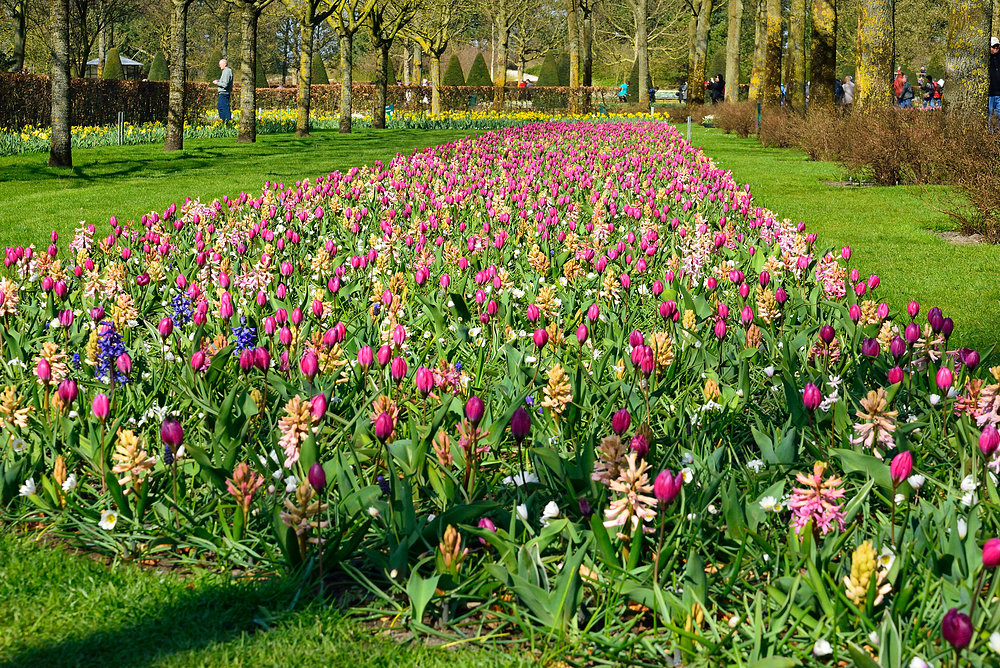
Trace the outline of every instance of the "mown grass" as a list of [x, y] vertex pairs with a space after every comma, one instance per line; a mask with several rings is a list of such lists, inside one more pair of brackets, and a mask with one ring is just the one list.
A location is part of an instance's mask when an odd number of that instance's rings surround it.
[[378, 630], [346, 617], [340, 610], [312, 602], [310, 592], [298, 592], [296, 581], [285, 578], [242, 583], [218, 574], [181, 575], [142, 569], [133, 564], [110, 563], [44, 545], [25, 536], [0, 535], [0, 598], [4, 608], [0, 620], [0, 664], [10, 666], [301, 666], [493, 666], [528, 665], [528, 656], [521, 650], [515, 655], [481, 645], [471, 648], [430, 647], [419, 642], [402, 643], [376, 634]]
[[48, 168], [47, 155], [33, 154], [0, 158], [0, 246], [47, 244], [51, 229], [67, 235], [83, 220], [101, 226], [113, 215], [121, 220], [134, 219], [153, 210], [162, 211], [171, 203], [181, 204], [188, 197], [209, 201], [227, 195], [234, 197], [242, 191], [259, 193], [265, 181], [289, 183], [392, 158], [397, 154], [453, 141], [470, 133], [466, 131], [438, 131], [404, 130], [378, 131], [361, 129], [345, 136], [333, 131], [316, 131], [311, 138], [298, 139], [291, 135], [260, 135], [256, 144], [236, 144], [232, 138], [187, 140], [183, 152], [164, 152], [161, 145], [115, 147], [75, 150], [73, 170]]
[[925, 189], [915, 186], [877, 187], [845, 187], [825, 185], [823, 181], [836, 182], [846, 178], [836, 163], [810, 161], [802, 151], [762, 148], [758, 141], [724, 134], [720, 129], [692, 128], [692, 143], [701, 146], [719, 167], [731, 170], [738, 183], [750, 183], [756, 202], [784, 218], [806, 222], [806, 230], [818, 233], [820, 246], [852, 246], [852, 265], [857, 267], [863, 277], [877, 273], [882, 281], [878, 293], [896, 313], [904, 313], [910, 299], [920, 302], [922, 317], [931, 306], [938, 306], [955, 321], [955, 333], [949, 347], [970, 346], [985, 352], [997, 343], [1000, 320], [1000, 247], [989, 245], [957, 245], [944, 240], [936, 233], [956, 228], [950, 217], [935, 210], [925, 199], [940, 191], [940, 187]]

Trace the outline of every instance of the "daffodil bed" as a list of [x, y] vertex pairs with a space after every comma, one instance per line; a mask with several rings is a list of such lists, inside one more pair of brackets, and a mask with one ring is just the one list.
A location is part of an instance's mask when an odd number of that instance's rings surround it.
[[857, 276], [849, 248], [830, 253], [802, 226], [755, 206], [752, 195], [665, 123], [537, 123], [493, 132], [381, 163], [209, 202], [193, 201], [99, 229], [85, 223], [67, 245], [7, 249], [0, 291], [4, 359], [0, 419], [8, 444], [0, 456], [0, 494], [6, 517], [122, 557], [293, 571], [322, 596], [350, 580], [353, 604], [415, 629], [462, 637], [562, 640], [589, 660], [637, 663], [793, 665], [794, 661], [893, 666], [948, 662], [956, 651], [971, 665], [992, 665], [997, 656], [997, 503], [999, 371], [979, 369], [977, 351], [948, 349], [951, 322], [939, 310], [912, 303], [908, 313], [892, 314], [879, 301], [877, 276]]
[[[559, 119], [564, 122], [583, 121], [631, 120], [650, 117], [636, 114], [586, 115], [556, 114], [526, 110], [501, 112], [487, 111], [447, 111], [439, 115], [432, 115], [422, 112], [403, 111], [387, 116], [386, 129], [420, 129], [491, 130]], [[75, 126], [71, 128], [71, 143], [74, 148], [95, 148], [105, 146], [163, 143], [167, 129], [162, 122], [139, 124], [126, 123], [120, 138], [117, 126]], [[29, 126], [19, 130], [0, 128], [0, 157], [4, 156], [48, 151], [50, 146], [51, 128]], [[232, 122], [222, 122], [214, 112], [196, 122], [185, 124], [184, 135], [186, 139], [237, 137], [240, 111], [234, 109]], [[259, 113], [257, 130], [259, 134], [275, 134], [290, 133], [296, 131], [297, 113], [296, 109], [261, 109]], [[315, 109], [310, 116], [310, 127], [314, 130], [326, 130], [339, 128], [339, 116]], [[359, 115], [352, 120], [355, 127], [372, 128], [371, 116]]]

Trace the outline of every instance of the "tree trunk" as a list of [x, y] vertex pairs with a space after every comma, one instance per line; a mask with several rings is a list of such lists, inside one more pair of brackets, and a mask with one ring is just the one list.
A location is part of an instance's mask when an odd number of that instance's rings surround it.
[[306, 13], [301, 23], [300, 61], [298, 79], [296, 137], [306, 137], [310, 134], [309, 118], [311, 103], [311, 70], [314, 35], [313, 17], [310, 3], [307, 3]]
[[346, 33], [341, 35], [340, 40], [341, 91], [339, 129], [339, 133], [350, 133], [352, 129], [353, 87], [352, 73], [353, 65], [353, 34]]
[[593, 37], [592, 10], [588, 7], [583, 11], [582, 30], [582, 67], [583, 73], [582, 85], [588, 87], [593, 86]]
[[725, 79], [726, 77], [725, 99], [728, 103], [736, 103], [739, 99], [740, 63], [740, 41], [742, 26], [743, 0], [728, 0], [728, 19]]
[[986, 116], [989, 78], [988, 70], [989, 52], [988, 46], [991, 33], [992, 11], [992, 0], [952, 0], [949, 4], [948, 46], [945, 62], [945, 77], [946, 85], [943, 91], [942, 103], [944, 110]]
[[833, 107], [834, 102], [834, 88], [833, 81], [836, 76], [836, 43], [838, 16], [837, 0], [813, 0], [812, 9], [813, 14], [812, 25], [811, 52], [809, 106]]
[[647, 87], [649, 79], [648, 42], [648, 11], [647, 0], [634, 0], [632, 5], [636, 32], [636, 41], [635, 39], [638, 76], [638, 98], [640, 106], [649, 107], [649, 92]]
[[407, 41], [403, 41], [403, 53], [402, 60], [403, 68], [404, 86], [411, 86], [411, 62], [409, 45]]
[[103, 5], [102, 0], [97, 0], [97, 11], [99, 31], [98, 32], [98, 55], [97, 74], [98, 78], [102, 78], [106, 61], [106, 29]]
[[786, 100], [794, 111], [805, 114], [805, 83], [806, 79], [805, 70], [806, 61], [805, 52], [805, 27], [807, 8], [806, 0], [791, 0], [789, 16], [788, 41], [785, 72]]
[[441, 81], [440, 54], [431, 54], [431, 84], [432, 88], [431, 107], [431, 114], [438, 117], [441, 113], [440, 87]]
[[781, 91], [782, 29], [782, 5], [781, 0], [766, 0], [766, 46], [761, 99], [765, 105], [780, 105]]
[[414, 85], [422, 86], [422, 55], [421, 48], [418, 43], [414, 43], [412, 52], [413, 54], [413, 79]]
[[189, 3], [187, 0], [172, 0], [172, 6], [170, 32], [171, 43], [170, 74], [167, 123], [164, 150], [170, 151], [183, 149], [183, 137], [185, 113], [186, 32], [186, 21]]
[[[875, 106], [890, 106], [893, 100], [894, 23], [893, 0], [861, 0], [859, 8], [856, 55], [857, 59], [854, 106], [859, 109]], [[811, 85], [811, 95], [821, 86], [832, 85], [832, 82], [817, 82], [814, 76]]]
[[228, 3], [224, 3], [222, 23], [222, 29], [223, 33], [222, 40], [222, 45], [221, 49], [223, 58], [228, 60], [229, 56], [229, 51], [228, 49], [230, 33], [231, 11]]
[[754, 50], [748, 96], [750, 100], [760, 100], [764, 75], [764, 67], [766, 48], [765, 30], [766, 10], [766, 0], [756, 0], [755, 11], [755, 33]]
[[510, 27], [506, 19], [506, 13], [504, 10], [502, 24], [498, 30], [498, 38], [496, 48], [496, 52], [498, 63], [498, 67], [493, 79], [494, 91], [494, 109], [500, 111], [505, 99], [505, 89], [507, 81], [507, 62], [510, 33]]
[[254, 2], [244, 2], [241, 54], [241, 77], [240, 118], [237, 142], [244, 143], [255, 143], [257, 130], [256, 103], [257, 29], [260, 11]]
[[[691, 76], [694, 81], [689, 83], [688, 89], [690, 100], [696, 103], [705, 103], [705, 87], [707, 50], [712, 8], [712, 0], [701, 0], [695, 28], [694, 55], [691, 70]], [[692, 95], [692, 83], [696, 84]]]
[[72, 167], [71, 138], [71, 128], [72, 108], [69, 65], [69, 43], [68, 0], [51, 0], [51, 54], [52, 66], [51, 89], [51, 129], [49, 167]]
[[569, 58], [569, 85], [570, 89], [569, 110], [572, 113], [578, 113], [580, 108], [580, 102], [578, 89], [580, 85], [580, 54], [577, 0], [567, 0], [567, 30]]
[[13, 63], [9, 71], [12, 72], [21, 72], [24, 67], [25, 48], [27, 32], [27, 15], [28, 11], [27, 0], [19, 0], [13, 4], [13, 27], [14, 31], [13, 40]]
[[385, 42], [379, 46], [380, 53], [376, 60], [375, 82], [376, 88], [376, 94], [374, 102], [373, 115], [373, 127], [377, 129], [385, 129], [386, 125], [387, 77], [389, 69], [389, 53], [392, 42]]

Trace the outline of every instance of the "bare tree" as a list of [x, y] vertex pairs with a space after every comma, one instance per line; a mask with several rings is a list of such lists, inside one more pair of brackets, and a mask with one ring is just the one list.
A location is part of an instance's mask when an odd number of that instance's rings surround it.
[[987, 103], [989, 76], [988, 71], [989, 52], [988, 47], [992, 17], [992, 0], [952, 0], [949, 4], [948, 47], [945, 63], [945, 78], [948, 83], [944, 90], [942, 102], [945, 110], [985, 116], [987, 110]]
[[467, 18], [452, 0], [431, 0], [423, 3], [415, 17], [405, 29], [406, 34], [421, 46], [423, 51], [429, 54], [431, 59], [431, 84], [432, 88], [431, 111], [432, 115], [440, 115], [441, 111], [440, 93], [441, 77], [440, 59], [452, 38], [463, 30]]
[[838, 12], [837, 0], [812, 0], [812, 28], [810, 62], [810, 106], [832, 107], [834, 103], [834, 90], [833, 81], [836, 75]]
[[51, 53], [52, 67], [51, 90], [51, 130], [49, 166], [60, 167], [72, 167], [71, 138], [71, 119], [72, 111], [70, 81], [69, 42], [69, 13], [68, 0], [51, 0]]
[[766, 0], [765, 29], [766, 48], [765, 52], [763, 86], [761, 97], [764, 105], [776, 105], [780, 103], [781, 93], [782, 29], [782, 5], [781, 0]]
[[325, 0], [283, 0], [283, 4], [298, 21], [300, 26], [300, 44], [299, 67], [297, 86], [297, 106], [296, 137], [309, 137], [309, 117], [311, 105], [311, 77], [315, 29], [327, 19], [335, 10], [335, 6], [326, 4]]
[[755, 34], [751, 76], [749, 84], [749, 100], [759, 100], [763, 86], [765, 58], [767, 44], [766, 37], [766, 0], [755, 0], [754, 8], [755, 12]]
[[743, 0], [728, 0], [728, 16], [726, 54], [726, 79], [725, 98], [727, 102], [736, 103], [739, 99], [740, 61], [740, 48], [742, 28]]
[[9, 16], [13, 30], [13, 48], [12, 53], [13, 61], [9, 69], [10, 72], [19, 72], [24, 68], [25, 50], [28, 28], [28, 0], [3, 0], [0, 5]]
[[376, 0], [336, 0], [335, 9], [327, 21], [339, 35], [341, 78], [341, 95], [339, 133], [350, 133], [352, 129], [353, 89], [353, 56], [355, 35], [366, 23]]
[[386, 122], [386, 100], [389, 66], [389, 53], [394, 40], [401, 31], [414, 17], [419, 0], [381, 0], [374, 5], [369, 15], [369, 26], [371, 30], [374, 45], [377, 51], [376, 60], [376, 75], [375, 79], [376, 91], [373, 112], [373, 128], [384, 129]]
[[190, 6], [194, 0], [171, 0], [171, 43], [170, 74], [167, 123], [164, 147], [165, 151], [181, 150], [183, 146], [183, 133], [185, 114], [185, 87], [187, 40], [187, 17]]
[[800, 113], [805, 113], [805, 28], [807, 5], [805, 0], [791, 0], [788, 22], [787, 52], [785, 59], [785, 71], [786, 101], [794, 110]]
[[240, 116], [237, 143], [255, 143], [257, 130], [256, 105], [256, 80], [257, 58], [258, 24], [260, 16], [273, 0], [235, 0], [241, 6], [242, 12], [241, 75]]
[[[636, 59], [638, 74], [638, 86], [639, 104], [645, 107], [649, 107], [649, 92], [647, 85], [649, 78], [648, 19], [648, 0], [628, 0], [628, 4], [632, 11], [635, 30]], [[712, 0], [701, 0], [708, 3]]]
[[[857, 61], [854, 106], [859, 109], [875, 106], [886, 106], [890, 104], [893, 96], [892, 77], [894, 55], [894, 21], [893, 0], [861, 0], [858, 18], [857, 45]], [[821, 85], [828, 85], [827, 82], [817, 82], [814, 76], [811, 88]]]

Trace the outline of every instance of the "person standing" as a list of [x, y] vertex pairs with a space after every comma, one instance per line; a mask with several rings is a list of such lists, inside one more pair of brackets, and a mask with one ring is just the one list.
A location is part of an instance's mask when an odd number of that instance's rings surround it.
[[897, 106], [901, 103], [901, 99], [903, 91], [903, 84], [904, 76], [901, 69], [897, 69], [896, 76], [893, 83], [893, 88]]
[[218, 92], [218, 100], [217, 109], [220, 120], [225, 121], [230, 121], [232, 117], [231, 110], [230, 100], [233, 87], [233, 73], [232, 69], [228, 67], [227, 59], [224, 58], [219, 61], [219, 66], [221, 70], [221, 74], [219, 79], [211, 82], [217, 86]]
[[899, 97], [899, 104], [900, 108], [908, 109], [912, 108], [912, 102], [914, 98], [914, 92], [912, 86], [908, 80], [907, 76], [904, 74], [902, 77], [903, 86], [902, 87], [902, 92]]
[[628, 85], [627, 81], [624, 81], [620, 84], [619, 89], [618, 98], [620, 102], [627, 102], [628, 89]]
[[842, 86], [843, 90], [843, 94], [842, 103], [845, 110], [850, 108], [853, 102], [855, 90], [855, 85], [851, 76], [845, 76]]
[[990, 52], [988, 64], [988, 75], [989, 79], [988, 84], [988, 118], [992, 127], [994, 115], [1000, 120], [1000, 39], [994, 36], [990, 41]]

